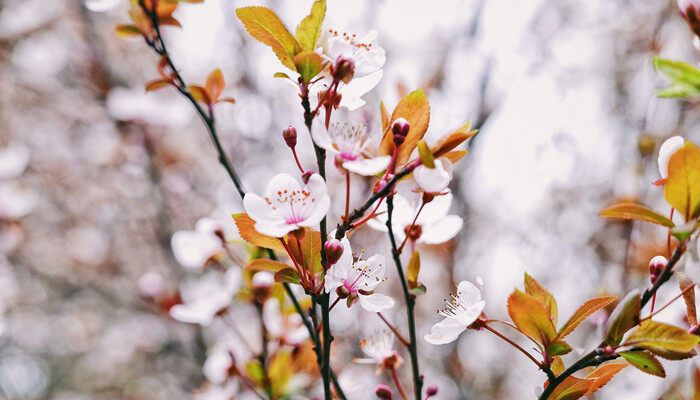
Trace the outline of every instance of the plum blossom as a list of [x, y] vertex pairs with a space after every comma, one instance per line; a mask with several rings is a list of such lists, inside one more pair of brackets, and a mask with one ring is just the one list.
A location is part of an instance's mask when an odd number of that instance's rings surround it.
[[171, 245], [175, 259], [184, 267], [190, 269], [201, 269], [213, 258], [223, 251], [223, 228], [219, 222], [209, 218], [203, 218], [197, 221], [194, 230], [184, 230], [175, 232], [171, 239]]
[[288, 233], [299, 228], [316, 226], [323, 218], [331, 205], [324, 179], [319, 174], [314, 174], [310, 177], [306, 186], [301, 188], [298, 182], [290, 175], [282, 173], [272, 178], [266, 189], [264, 198], [252, 193], [247, 193], [244, 198], [244, 206], [249, 216], [256, 222], [255, 229], [260, 233], [275, 237], [283, 237]]
[[[325, 30], [320, 40], [321, 48], [317, 50], [326, 59], [334, 64], [339, 60], [351, 60], [354, 66], [354, 77], [347, 83], [339, 86], [338, 91], [342, 96], [339, 106], [345, 107], [352, 110], [360, 107], [366, 103], [361, 97], [375, 87], [381, 79], [383, 74], [382, 68], [386, 60], [385, 50], [377, 43], [378, 32], [373, 30], [359, 39], [356, 34], [347, 33], [332, 29]], [[314, 89], [321, 91], [321, 85], [314, 85]]]
[[170, 310], [171, 317], [182, 322], [197, 324], [204, 326], [210, 325], [216, 315], [228, 308], [234, 295], [241, 286], [241, 275], [239, 270], [235, 268], [231, 268], [223, 275], [216, 271], [211, 271], [198, 278], [198, 280], [189, 282], [184, 285], [181, 290], [181, 296], [183, 299], [183, 304], [174, 305]]
[[366, 260], [358, 260], [354, 262], [351, 247], [348, 239], [344, 237], [341, 241], [344, 249], [340, 259], [329, 269], [325, 279], [325, 289], [329, 294], [334, 290], [339, 289], [349, 296], [357, 296], [362, 307], [366, 310], [372, 312], [379, 312], [385, 309], [393, 307], [395, 303], [391, 297], [373, 292], [377, 286], [386, 280], [385, 269], [385, 258], [381, 255], [375, 255]]
[[673, 136], [665, 141], [661, 146], [659, 150], [658, 160], [658, 164], [660, 175], [662, 179], [666, 179], [668, 176], [668, 164], [671, 157], [675, 152], [684, 146], [685, 140], [680, 136]]
[[328, 130], [321, 128], [315, 131], [314, 138], [317, 144], [336, 156], [336, 163], [340, 165], [345, 169], [351, 172], [361, 175], [370, 176], [375, 175], [387, 168], [391, 159], [391, 156], [382, 156], [372, 157], [365, 150], [372, 140], [367, 133], [367, 128], [366, 124], [333, 123]]
[[436, 195], [445, 194], [449, 191], [448, 186], [452, 176], [452, 163], [447, 159], [443, 158], [434, 160], [435, 168], [430, 168], [424, 165], [420, 165], [414, 170], [413, 175], [416, 182], [422, 191], [427, 194]]
[[[443, 243], [453, 238], [462, 228], [463, 222], [461, 217], [448, 214], [454, 196], [450, 193], [436, 197], [432, 201], [424, 205], [420, 202], [409, 202], [404, 195], [398, 194], [394, 195], [394, 209], [392, 217], [392, 224], [393, 232], [398, 242], [402, 242], [407, 236], [410, 240], [416, 243], [435, 244]], [[368, 225], [374, 229], [384, 232], [388, 230], [386, 226], [387, 214], [384, 212], [369, 221]], [[383, 204], [378, 211], [386, 211], [386, 206]]]
[[357, 358], [352, 361], [357, 363], [368, 364], [376, 364], [377, 368], [376, 372], [377, 374], [386, 369], [391, 369], [399, 367], [404, 362], [393, 347], [394, 337], [392, 333], [385, 330], [381, 330], [372, 335], [369, 339], [364, 339], [360, 342], [359, 347], [368, 358]]
[[18, 177], [26, 168], [29, 162], [30, 156], [30, 150], [22, 144], [18, 143], [14, 143], [0, 149], [0, 179], [8, 179]]
[[[481, 314], [485, 306], [481, 290], [471, 282], [464, 280], [457, 285], [457, 294], [451, 294], [451, 300], [445, 299], [445, 305], [442, 309], [438, 310], [439, 314], [445, 317], [441, 322], [434, 324], [431, 328], [431, 332], [424, 337], [427, 342], [437, 345], [449, 343], [457, 339], [460, 333], [467, 329], [470, 325], [476, 321]], [[477, 278], [477, 283], [481, 284], [480, 278]]]
[[279, 338], [280, 342], [292, 345], [298, 345], [308, 338], [308, 332], [302, 321], [301, 316], [297, 313], [283, 315], [281, 311], [278, 299], [269, 299], [263, 306], [263, 320], [268, 331], [272, 337]]

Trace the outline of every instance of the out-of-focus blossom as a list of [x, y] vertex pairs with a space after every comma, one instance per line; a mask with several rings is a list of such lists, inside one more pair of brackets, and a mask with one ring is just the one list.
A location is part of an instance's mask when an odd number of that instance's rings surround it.
[[233, 360], [228, 346], [214, 346], [207, 358], [202, 368], [203, 376], [210, 382], [217, 385], [222, 383], [229, 375], [229, 370], [233, 364]]
[[391, 297], [373, 292], [377, 286], [386, 280], [385, 269], [385, 258], [381, 255], [375, 255], [366, 260], [358, 260], [354, 262], [351, 247], [348, 239], [343, 237], [342, 242], [344, 250], [340, 258], [329, 270], [325, 279], [325, 290], [329, 293], [336, 289], [340, 289], [340, 294], [359, 297], [360, 305], [366, 310], [372, 312], [378, 312], [391, 307], [396, 303]]
[[298, 182], [290, 175], [282, 173], [272, 178], [267, 187], [264, 198], [252, 193], [246, 193], [244, 200], [244, 206], [249, 216], [256, 221], [255, 228], [258, 232], [275, 237], [282, 237], [294, 230], [305, 227], [312, 227], [318, 224], [326, 214], [330, 205], [330, 201], [325, 182], [321, 176], [313, 173], [305, 187], [301, 188]]
[[149, 298], [155, 298], [161, 295], [165, 287], [164, 281], [162, 275], [153, 271], [149, 271], [141, 276], [138, 281], [138, 287], [140, 295]]
[[19, 219], [29, 214], [36, 206], [39, 200], [38, 195], [33, 191], [25, 187], [14, 181], [9, 181], [5, 182], [0, 182], [0, 218], [13, 219]]
[[391, 156], [370, 156], [365, 150], [372, 140], [367, 131], [367, 126], [363, 124], [333, 123], [328, 130], [322, 127], [314, 131], [314, 138], [319, 146], [324, 148], [336, 157], [336, 163], [341, 165], [344, 169], [357, 174], [369, 176], [375, 175], [387, 168], [391, 159]]
[[425, 335], [425, 340], [430, 343], [436, 345], [449, 343], [457, 339], [457, 337], [473, 323], [474, 323], [481, 314], [485, 306], [485, 301], [483, 300], [481, 290], [471, 282], [464, 280], [458, 284], [457, 290], [457, 294], [451, 294], [451, 299], [445, 299], [445, 304], [443, 308], [438, 310], [439, 314], [445, 317], [442, 321], [432, 326], [430, 334]]
[[272, 286], [275, 282], [273, 274], [264, 271], [260, 271], [255, 274], [252, 279], [252, 284], [253, 288], [260, 289], [268, 288]]
[[668, 176], [668, 164], [671, 157], [676, 151], [683, 147], [685, 140], [680, 136], [673, 136], [665, 141], [661, 146], [659, 150], [658, 161], [659, 172], [662, 179], [666, 179]]
[[422, 191], [427, 194], [436, 195], [444, 194], [449, 191], [448, 186], [452, 176], [452, 163], [448, 160], [443, 158], [434, 160], [435, 168], [430, 168], [424, 165], [420, 165], [414, 170], [413, 175], [416, 182]]
[[194, 400], [229, 400], [235, 398], [239, 390], [238, 385], [235, 381], [231, 381], [224, 385], [206, 385], [193, 393]]
[[210, 271], [196, 280], [187, 284], [183, 285], [181, 292], [183, 303], [173, 306], [170, 310], [170, 315], [175, 319], [182, 322], [197, 324], [204, 326], [210, 325], [216, 315], [226, 309], [230, 304], [234, 295], [240, 287], [241, 283], [240, 270], [231, 267], [224, 275], [216, 271]]
[[271, 336], [279, 339], [282, 344], [296, 345], [300, 344], [308, 338], [308, 331], [304, 325], [299, 314], [295, 313], [287, 315], [282, 314], [278, 299], [269, 299], [263, 306], [263, 320], [268, 331]]
[[185, 268], [194, 269], [202, 269], [207, 263], [211, 259], [223, 251], [223, 243], [222, 238], [223, 227], [215, 220], [208, 218], [202, 218], [196, 224], [194, 230], [188, 230], [178, 231], [174, 233], [171, 239], [171, 245], [175, 259]]
[[26, 146], [16, 143], [0, 149], [0, 179], [8, 179], [17, 177], [23, 172], [29, 163], [30, 155], [29, 149]]
[[[392, 219], [392, 225], [395, 237], [400, 243], [408, 235], [409, 239], [416, 243], [436, 244], [443, 243], [453, 238], [461, 230], [463, 222], [461, 217], [448, 214], [452, 201], [452, 194], [448, 193], [435, 199], [421, 207], [422, 203], [413, 204], [400, 194], [394, 195], [394, 209]], [[368, 221], [368, 225], [374, 229], [384, 232], [388, 230], [386, 226], [387, 217], [385, 203], [380, 208], [383, 213]]]
[[121, 2], [121, 0], [84, 0], [85, 7], [91, 11], [96, 12], [104, 12], [109, 11], [117, 7]]
[[394, 338], [393, 333], [385, 330], [382, 330], [377, 332], [369, 338], [364, 339], [360, 342], [359, 347], [368, 358], [356, 358], [354, 362], [359, 363], [376, 364], [377, 368], [377, 374], [386, 369], [390, 370], [398, 367], [404, 362], [395, 350], [393, 346]]

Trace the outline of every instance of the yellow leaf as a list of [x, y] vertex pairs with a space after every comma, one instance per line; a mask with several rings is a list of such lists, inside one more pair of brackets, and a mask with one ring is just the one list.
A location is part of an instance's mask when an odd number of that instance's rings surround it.
[[449, 160], [454, 164], [455, 163], [468, 154], [468, 150], [455, 150], [447, 153], [443, 156]]
[[382, 129], [383, 134], [385, 134], [389, 128], [390, 120], [390, 116], [383, 101], [380, 104], [381, 119]]
[[475, 130], [470, 130], [471, 122], [469, 120], [466, 124], [451, 132], [442, 136], [437, 143], [433, 145], [431, 149], [436, 158], [446, 154], [462, 143], [474, 136], [479, 131]]
[[209, 75], [206, 81], [205, 86], [211, 97], [211, 101], [215, 103], [219, 100], [219, 98], [225, 87], [225, 81], [221, 70], [217, 68]]
[[[286, 243], [291, 251], [292, 255], [300, 265], [305, 265], [307, 269], [316, 272], [322, 269], [321, 262], [321, 250], [322, 246], [321, 241], [320, 232], [307, 229], [301, 242], [301, 246], [297, 242], [294, 234], [288, 234], [285, 238]], [[299, 247], [301, 248], [301, 257], [299, 253]]]
[[697, 214], [700, 208], [700, 149], [693, 142], [686, 141], [684, 147], [678, 150], [670, 157], [668, 167], [668, 175], [664, 187], [664, 195], [667, 202], [683, 215], [687, 221]]
[[417, 286], [419, 271], [420, 273], [420, 256], [418, 251], [414, 251], [414, 252], [409, 262], [407, 269], [407, 279], [409, 287], [413, 288]]
[[419, 156], [423, 165], [429, 168], [435, 168], [434, 157], [427, 144], [425, 141], [421, 140], [418, 144], [418, 148]]
[[[428, 127], [430, 116], [430, 106], [427, 98], [421, 89], [417, 89], [404, 97], [399, 103], [392, 114], [389, 124], [393, 123], [397, 118], [405, 118], [411, 126], [405, 140], [399, 147], [397, 159], [397, 165], [405, 164], [418, 143], [422, 139], [426, 132]], [[390, 129], [384, 135], [380, 145], [380, 153], [383, 155], [392, 155], [395, 147], [393, 139], [393, 134]]]
[[270, 362], [268, 370], [268, 378], [272, 385], [273, 391], [279, 397], [285, 393], [285, 389], [295, 371], [292, 367], [293, 363], [291, 354], [287, 351], [280, 351], [274, 356]]
[[292, 70], [296, 70], [294, 64], [293, 57], [302, 50], [301, 46], [275, 13], [268, 8], [257, 6], [250, 7], [239, 8], [235, 11], [247, 31], [252, 37], [271, 48], [283, 65]]
[[296, 68], [304, 82], [310, 82], [322, 69], [323, 58], [318, 54], [311, 51], [307, 51], [297, 54], [294, 58], [294, 63]]
[[558, 334], [558, 338], [563, 338], [575, 330], [577, 326], [595, 312], [600, 309], [614, 302], [617, 298], [613, 296], [603, 297], [591, 299], [586, 302], [574, 313], [560, 330]]
[[193, 97], [198, 101], [202, 102], [206, 104], [212, 104], [211, 97], [207, 89], [201, 86], [195, 85], [189, 85], [188, 88]]
[[541, 284], [525, 272], [524, 282], [526, 293], [534, 298], [541, 303], [545, 310], [548, 314], [551, 321], [556, 327], [558, 316], [558, 310], [556, 301], [549, 291]]
[[161, 89], [171, 85], [171, 81], [163, 79], [159, 79], [157, 80], [153, 80], [146, 83], [145, 88], [146, 91], [153, 91]]
[[143, 34], [142, 33], [137, 26], [133, 25], [118, 25], [115, 30], [118, 36], [125, 37], [141, 36]]
[[658, 359], [651, 354], [645, 351], [621, 351], [617, 353], [621, 356], [636, 368], [646, 373], [657, 376], [664, 378], [666, 375], [663, 366]]
[[318, 0], [313, 3], [309, 16], [308, 14], [298, 25], [295, 32], [295, 36], [298, 42], [304, 50], [311, 51], [315, 50], [316, 43], [321, 33], [321, 29], [326, 10], [326, 0]]
[[650, 320], [645, 320], [638, 325], [622, 345], [653, 349], [658, 348], [664, 350], [669, 350], [677, 352], [687, 352], [692, 350], [700, 341], [700, 336], [688, 333], [684, 329], [671, 325]]
[[533, 297], [516, 289], [510, 296], [508, 300], [508, 311], [511, 318], [520, 332], [545, 346], [556, 337], [556, 332], [549, 315], [540, 302]]
[[233, 214], [233, 217], [241, 238], [242, 238], [254, 246], [261, 247], [268, 249], [276, 250], [281, 252], [285, 251], [283, 246], [279, 239], [264, 235], [256, 231], [254, 227], [255, 223], [246, 213], [241, 213], [237, 214]]
[[276, 261], [268, 259], [257, 259], [252, 261], [245, 266], [245, 270], [250, 271], [265, 271], [276, 272], [286, 268], [290, 268], [290, 266], [286, 264]]
[[638, 204], [632, 203], [622, 203], [611, 206], [600, 212], [600, 216], [611, 218], [624, 219], [634, 219], [642, 221], [649, 222], [667, 227], [675, 227], [674, 223], [666, 217], [648, 208]]

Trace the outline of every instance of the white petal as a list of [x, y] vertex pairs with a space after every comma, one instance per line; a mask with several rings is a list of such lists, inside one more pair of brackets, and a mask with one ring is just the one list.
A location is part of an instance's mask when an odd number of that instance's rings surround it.
[[280, 220], [281, 221], [275, 222], [257, 222], [255, 225], [255, 230], [260, 233], [266, 235], [278, 238], [284, 237], [288, 233], [300, 227], [298, 224], [293, 224], [289, 225]]
[[427, 166], [421, 165], [414, 170], [414, 178], [423, 192], [430, 193], [441, 193], [446, 190], [451, 178], [450, 173], [444, 170], [440, 161], [441, 160], [435, 160], [435, 168], [428, 168]]
[[457, 339], [460, 333], [466, 329], [467, 327], [454, 318], [445, 318], [444, 320], [432, 326], [430, 334], [424, 336], [425, 340], [430, 343], [435, 345], [446, 344], [451, 342]]
[[4, 148], [0, 149], [0, 179], [5, 179], [14, 178], [20, 175], [28, 165], [30, 157], [30, 150], [25, 145], [18, 143], [14, 143]]
[[298, 225], [302, 227], [313, 227], [320, 223], [320, 222], [326, 215], [330, 206], [330, 197], [326, 195], [318, 200], [318, 204], [314, 207], [313, 211], [310, 215], [306, 217], [304, 221], [299, 222]]
[[323, 178], [318, 174], [313, 174], [309, 179], [308, 184], [305, 186], [310, 193], [313, 198], [319, 199], [327, 195], [327, 189], [326, 184]]
[[347, 161], [342, 164], [343, 167], [349, 171], [360, 175], [369, 176], [375, 175], [385, 170], [389, 165], [391, 158], [390, 156], [381, 156], [377, 157], [355, 161]]
[[364, 295], [360, 294], [359, 299], [360, 305], [366, 310], [370, 312], [379, 312], [386, 309], [390, 308], [394, 306], [395, 302], [391, 297], [382, 294], [374, 293], [370, 295]]
[[333, 146], [332, 141], [325, 126], [321, 125], [321, 127], [317, 127], [316, 129], [312, 130], [312, 135], [314, 140], [316, 144], [324, 149], [333, 153], [337, 153], [337, 150]]
[[427, 225], [422, 225], [422, 233], [418, 241], [428, 244], [438, 244], [446, 242], [456, 236], [462, 228], [463, 222], [461, 217], [454, 215], [448, 215], [437, 222]]
[[362, 77], [357, 77], [352, 80], [346, 85], [341, 85], [338, 90], [342, 96], [340, 106], [350, 108], [348, 102], [354, 99], [358, 99], [359, 98], [374, 88], [379, 82], [383, 75], [383, 70], [379, 70]]
[[481, 300], [464, 310], [457, 314], [457, 317], [464, 326], [468, 326], [478, 319], [482, 312], [485, 307], [485, 301]]
[[271, 201], [276, 196], [278, 192], [286, 190], [290, 191], [300, 191], [300, 187], [298, 181], [288, 174], [284, 173], [281, 173], [276, 175], [272, 178], [268, 184], [265, 192], [266, 196], [271, 198]]
[[249, 217], [255, 221], [259, 222], [263, 221], [268, 222], [276, 221], [281, 219], [276, 218], [269, 204], [261, 197], [253, 193], [246, 193], [243, 200], [244, 207]]
[[482, 296], [481, 291], [478, 287], [469, 281], [465, 280], [459, 283], [457, 287], [457, 296], [465, 301], [468, 305], [473, 305], [477, 303], [482, 300]]
[[222, 250], [222, 243], [220, 238], [213, 234], [209, 234], [195, 231], [176, 231], [171, 238], [171, 245], [175, 259], [185, 268], [195, 269], [199, 269], [203, 268], [208, 260]]
[[171, 317], [181, 322], [197, 324], [204, 326], [210, 325], [217, 310], [213, 309], [202, 302], [199, 302], [191, 304], [181, 304], [171, 307], [169, 312]]
[[430, 203], [426, 204], [418, 218], [418, 223], [422, 225], [427, 225], [440, 220], [448, 214], [452, 201], [453, 195], [450, 193], [444, 195], [436, 196]]
[[671, 157], [675, 152], [684, 146], [684, 139], [680, 136], [675, 136], [666, 140], [661, 146], [659, 150], [658, 163], [659, 170], [660, 174], [663, 179], [667, 178], [668, 174], [668, 164]]

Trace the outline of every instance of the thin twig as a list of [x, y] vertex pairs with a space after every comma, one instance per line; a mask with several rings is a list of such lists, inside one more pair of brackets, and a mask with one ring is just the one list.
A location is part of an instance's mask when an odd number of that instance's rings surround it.
[[401, 335], [393, 324], [390, 323], [381, 313], [382, 312], [377, 312], [377, 314], [382, 320], [391, 330], [396, 336], [402, 344], [406, 346], [410, 346], [410, 342]]

